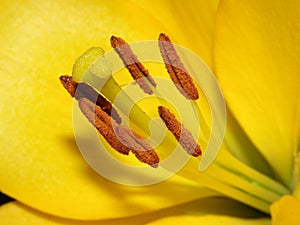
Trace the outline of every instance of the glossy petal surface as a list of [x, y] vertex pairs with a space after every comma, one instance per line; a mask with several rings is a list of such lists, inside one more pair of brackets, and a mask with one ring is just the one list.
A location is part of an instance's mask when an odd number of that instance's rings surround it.
[[[85, 221], [65, 219], [49, 215], [26, 206], [18, 202], [14, 202], [8, 203], [0, 207], [1, 224], [6, 225], [38, 225], [42, 224], [47, 225], [113, 225], [117, 224], [128, 225], [157, 224], [169, 224], [174, 223], [175, 217], [179, 223], [175, 224], [187, 224], [188, 221], [193, 225], [197, 219], [200, 222], [206, 222], [210, 221], [216, 224], [234, 224], [238, 224], [243, 222], [247, 225], [254, 224], [251, 222], [260, 222], [255, 224], [267, 224], [263, 221], [269, 221], [266, 219], [253, 219], [261, 216], [258, 212], [246, 206], [229, 199], [221, 198], [205, 198], [195, 201], [146, 214], [118, 219], [103, 220]], [[226, 213], [229, 216], [221, 216]], [[240, 218], [234, 218], [237, 214]], [[217, 213], [214, 216], [210, 213]]]
[[300, 79], [300, 11], [299, 2], [294, 0], [282, 1], [241, 1], [230, 0], [222, 2], [217, 19], [215, 38], [215, 58], [216, 72], [228, 104], [239, 123], [273, 168], [279, 178], [287, 185], [292, 185], [293, 156], [297, 150], [299, 141], [300, 95], [299, 87]]
[[183, 225], [187, 224], [192, 225], [204, 224], [209, 225], [242, 225], [240, 224], [247, 225], [269, 225], [271, 220], [267, 219], [244, 219], [233, 217], [217, 215], [204, 215], [202, 216], [192, 216], [172, 217], [164, 218], [160, 220], [149, 223], [147, 224], [150, 225], [157, 225], [174, 224]]
[[1, 136], [0, 147], [0, 187], [1, 191], [33, 207], [49, 213], [65, 217], [85, 219], [96, 219], [128, 216], [163, 208], [208, 195], [212, 193], [186, 180], [175, 178], [171, 181], [165, 182], [155, 186], [146, 188], [133, 188], [117, 185], [106, 180], [89, 168], [79, 153], [73, 137], [72, 124], [72, 100], [62, 87], [58, 78], [61, 74], [70, 73], [75, 59], [87, 49], [92, 46], [101, 46], [106, 50], [110, 49], [109, 44], [109, 39], [112, 34], [122, 36], [127, 42], [148, 39], [156, 39], [159, 33], [163, 31], [167, 33], [171, 28], [170, 36], [182, 31], [181, 27], [167, 28], [166, 24], [153, 16], [137, 5], [122, 1], [89, 1], [40, 1], [36, 3], [29, 1], [2, 1], [0, 12], [0, 34], [1, 38], [0, 47], [0, 73], [1, 83], [0, 132]]
[[220, 0], [209, 0], [211, 1], [201, 0], [196, 1], [190, 0], [183, 1], [177, 0], [166, 0], [162, 1], [158, 0], [148, 1], [144, 1], [141, 5], [139, 0], [134, 0], [135, 3], [140, 5], [154, 17], [166, 26], [170, 33], [172, 41], [177, 44], [185, 47], [195, 52], [210, 66], [212, 65], [212, 57], [213, 35], [215, 18]]
[[299, 215], [300, 207], [300, 201], [294, 197], [292, 196], [286, 195], [276, 202], [271, 206], [272, 224], [273, 225], [285, 225], [300, 224], [300, 219]]

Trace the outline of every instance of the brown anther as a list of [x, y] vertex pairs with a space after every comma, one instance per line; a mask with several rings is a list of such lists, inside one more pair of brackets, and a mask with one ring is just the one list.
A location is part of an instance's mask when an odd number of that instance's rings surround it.
[[118, 138], [119, 136], [122, 140], [124, 142], [129, 146], [130, 146], [131, 150], [138, 160], [144, 163], [146, 163], [155, 168], [157, 167], [159, 162], [159, 158], [157, 154], [148, 143], [143, 138], [127, 127], [121, 125], [117, 127]]
[[60, 80], [64, 87], [70, 94], [71, 96], [76, 98], [78, 100], [82, 98], [86, 98], [90, 100], [91, 101], [96, 101], [96, 104], [101, 107], [102, 110], [104, 111], [114, 119], [117, 123], [121, 123], [121, 119], [115, 108], [113, 108], [110, 102], [95, 90], [89, 85], [86, 83], [80, 82], [82, 83], [76, 83], [78, 82], [74, 81], [72, 77], [67, 75], [62, 75], [64, 76], [60, 76]]
[[202, 152], [199, 145], [197, 144], [192, 135], [175, 117], [168, 109], [162, 106], [158, 106], [158, 112], [161, 118], [164, 122], [166, 126], [173, 134], [180, 144], [186, 151], [189, 154], [196, 157], [201, 155], [203, 153]]
[[173, 45], [171, 42], [170, 38], [166, 35], [162, 33], [159, 36], [159, 45], [161, 54], [170, 77], [175, 84], [178, 89], [186, 98], [194, 100], [198, 99], [199, 97], [198, 91], [191, 77], [186, 71], [187, 71], [184, 66]]
[[127, 146], [123, 145], [115, 133], [113, 129], [113, 124], [115, 123], [115, 126], [119, 126], [111, 119], [111, 117], [106, 114], [101, 108], [85, 98], [81, 98], [78, 103], [80, 108], [82, 112], [90, 122], [99, 132], [112, 147], [119, 152], [123, 154], [128, 155], [130, 151], [130, 150]]
[[122, 38], [113, 36], [110, 38], [111, 45], [118, 54], [122, 60], [124, 64], [130, 73], [133, 78], [139, 85], [144, 92], [148, 94], [152, 94], [153, 92], [144, 79], [145, 78], [155, 87], [156, 87], [156, 83], [150, 75], [147, 69], [143, 66], [141, 62], [138, 61], [137, 57], [133, 52], [130, 47]]
[[158, 156], [154, 150], [149, 150], [145, 151], [141, 150], [132, 150], [133, 153], [140, 162], [142, 162], [146, 163], [152, 167], [155, 168], [157, 168], [159, 163], [159, 159]]
[[134, 154], [139, 161], [146, 163], [153, 167], [158, 167], [159, 159], [156, 153], [146, 141], [132, 130], [125, 126], [118, 124], [107, 115], [101, 108], [85, 98], [81, 98], [79, 101], [79, 106], [82, 112], [111, 146], [120, 153], [128, 155], [130, 151]]

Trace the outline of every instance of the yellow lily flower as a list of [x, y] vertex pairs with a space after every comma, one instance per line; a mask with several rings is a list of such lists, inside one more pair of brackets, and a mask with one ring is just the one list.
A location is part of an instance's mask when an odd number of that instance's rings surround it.
[[[1, 49], [1, 95], [0, 190], [18, 201], [0, 207], [0, 217], [7, 224], [165, 224], [177, 222], [194, 224], [269, 224], [269, 218], [254, 218], [262, 215], [246, 204], [268, 214], [270, 205], [282, 196], [293, 192], [298, 182], [299, 118], [298, 63], [299, 38], [299, 12], [296, 1], [283, 2], [222, 1], [219, 7], [219, 1], [169, 1], [153, 1], [144, 3], [137, 1], [42, 1], [35, 3], [28, 1], [2, 1], [0, 17]], [[73, 135], [71, 114], [72, 102], [59, 83], [57, 75], [69, 72], [76, 58], [91, 46], [101, 46], [107, 51], [111, 49], [108, 45], [110, 34], [122, 36], [128, 41], [155, 39], [160, 32], [166, 32], [173, 41], [194, 51], [216, 72], [230, 110], [225, 143], [215, 163], [204, 172], [200, 174], [195, 160], [178, 174], [164, 182], [146, 187], [134, 187], [118, 185], [99, 176], [85, 163], [77, 148]], [[273, 206], [274, 224], [290, 224], [289, 221], [281, 222], [278, 207]], [[289, 199], [289, 204], [297, 206], [297, 201]], [[240, 202], [225, 198], [225, 195]]]

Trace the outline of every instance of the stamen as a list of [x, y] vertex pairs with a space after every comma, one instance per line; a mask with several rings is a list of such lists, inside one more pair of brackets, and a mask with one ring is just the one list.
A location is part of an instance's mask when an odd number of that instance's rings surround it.
[[145, 93], [150, 94], [154, 93], [153, 92], [149, 86], [147, 84], [143, 78], [146, 77], [149, 82], [155, 87], [156, 87], [156, 83], [150, 75], [147, 69], [145, 69], [143, 65], [138, 61], [137, 57], [132, 51], [130, 47], [124, 40], [119, 37], [112, 36], [110, 40], [112, 46], [118, 54], [127, 68], [133, 78], [139, 85]]
[[153, 167], [157, 167], [159, 162], [159, 158], [157, 154], [148, 143], [143, 138], [127, 127], [121, 125], [117, 127], [117, 131], [118, 135], [127, 145], [131, 147], [132, 150], [131, 150], [138, 160], [144, 163], [146, 163]]
[[93, 125], [105, 139], [114, 149], [123, 154], [128, 155], [130, 151], [130, 149], [126, 146], [122, 144], [116, 135], [112, 127], [114, 122], [101, 108], [85, 98], [81, 98], [78, 103], [80, 108], [82, 112], [86, 117]]
[[172, 132], [175, 137], [186, 151], [189, 154], [196, 157], [201, 155], [202, 153], [200, 147], [193, 138], [192, 134], [182, 125], [168, 109], [162, 106], [158, 106], [158, 112], [161, 118], [164, 122], [167, 128]]
[[129, 128], [123, 125], [119, 125], [106, 114], [101, 108], [85, 98], [81, 98], [79, 101], [79, 106], [82, 112], [100, 133], [111, 146], [120, 153], [128, 155], [130, 151], [134, 154], [139, 161], [146, 163], [153, 167], [157, 167], [159, 162], [159, 158], [155, 151], [151, 147], [145, 140]]
[[[117, 111], [112, 105], [109, 101], [96, 91], [89, 85], [86, 83], [78, 83], [74, 81], [72, 77], [67, 75], [62, 75], [64, 76], [60, 76], [60, 80], [64, 87], [70, 94], [73, 98], [74, 97], [78, 100], [82, 98], [86, 98], [90, 100], [91, 101], [95, 101], [96, 98], [96, 105], [100, 106], [103, 111], [104, 111], [114, 119], [117, 123], [121, 123], [121, 119]], [[75, 91], [78, 90], [77, 92]]]
[[199, 97], [198, 91], [190, 75], [186, 72], [185, 73], [186, 70], [177, 53], [168, 36], [162, 33], [159, 36], [159, 45], [163, 60], [164, 60], [167, 70], [170, 75], [170, 77], [175, 84], [178, 89], [186, 98], [194, 100], [198, 99]]
[[[128, 155], [131, 150], [138, 160], [153, 167], [157, 167], [160, 160], [157, 154], [148, 142], [128, 127], [120, 124], [121, 119], [109, 101], [88, 84], [83, 82], [78, 83], [70, 76], [65, 75], [60, 77], [61, 82], [70, 95], [78, 100], [81, 111], [90, 122], [94, 126], [110, 145], [114, 149], [123, 154]], [[174, 83], [177, 84], [177, 88], [189, 99], [196, 99], [199, 97], [197, 88], [194, 84], [192, 79], [189, 74], [185, 72], [185, 69], [170, 40], [166, 35], [160, 33], [159, 40], [159, 47], [167, 69]], [[111, 38], [111, 45], [118, 54], [134, 79], [144, 91], [149, 94], [153, 93], [151, 85], [155, 88], [156, 84], [146, 68], [138, 61], [137, 57], [132, 51], [129, 45], [123, 39], [113, 36]], [[180, 144], [186, 151], [189, 154], [196, 157], [202, 154], [200, 147], [193, 138], [192, 134], [183, 126], [167, 108], [159, 105], [158, 111], [161, 118]], [[110, 116], [114, 117], [113, 121]], [[96, 99], [96, 103], [92, 102]]]

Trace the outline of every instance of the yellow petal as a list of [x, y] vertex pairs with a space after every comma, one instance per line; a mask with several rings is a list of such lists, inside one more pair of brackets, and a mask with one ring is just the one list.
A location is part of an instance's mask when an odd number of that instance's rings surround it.
[[286, 195], [276, 202], [271, 206], [272, 224], [273, 225], [293, 225], [300, 224], [300, 218], [299, 214], [300, 210], [300, 201], [294, 197], [289, 195]]
[[[2, 225], [41, 225], [39, 224], [48, 225], [113, 225], [117, 224], [130, 225], [146, 224], [155, 220], [154, 224], [161, 224], [160, 221], [172, 221], [175, 216], [179, 222], [196, 218], [201, 221], [205, 218], [212, 218], [213, 221], [228, 221], [226, 222], [236, 221], [243, 222], [252, 221], [250, 220], [234, 219], [233, 216], [236, 216], [250, 218], [256, 218], [261, 215], [256, 211], [246, 206], [232, 200], [223, 198], [208, 198], [198, 200], [177, 206], [141, 215], [117, 219], [104, 220], [84, 221], [65, 219], [46, 214], [26, 206], [19, 202], [10, 202], [0, 207], [0, 216]], [[229, 215], [229, 216], [212, 216], [205, 217], [204, 214], [213, 212]], [[196, 213], [202, 212], [201, 215]], [[253, 220], [257, 222], [261, 220]], [[166, 225], [170, 223], [162, 223]], [[219, 217], [219, 220], [215, 219]], [[229, 218], [233, 218], [230, 221]], [[184, 224], [183, 222], [178, 224]], [[227, 224], [231, 223], [224, 223]]]
[[154, 222], [147, 223], [148, 225], [173, 224], [183, 224], [196, 225], [200, 224], [215, 225], [241, 225], [239, 224], [248, 225], [263, 225], [270, 224], [270, 219], [261, 216], [264, 216], [251, 208], [229, 199], [217, 198], [199, 199], [199, 206], [190, 211], [182, 210], [181, 213], [168, 215], [167, 213], [165, 217], [152, 221]]
[[172, 217], [164, 218], [160, 220], [149, 223], [147, 224], [150, 225], [158, 225], [175, 224], [186, 225], [184, 224], [195, 225], [203, 224], [208, 225], [239, 225], [243, 224], [244, 225], [268, 225], [270, 224], [270, 220], [265, 218], [261, 219], [245, 219], [226, 216], [218, 215], [204, 215], [200, 216], [176, 216]]
[[[40, 224], [47, 225], [63, 225], [70, 224], [68, 225], [81, 224], [90, 224], [88, 225], [96, 224], [96, 222], [85, 222], [87, 223], [76, 221], [63, 219], [46, 214], [40, 212], [26, 206], [18, 202], [12, 202], [1, 206], [0, 209], [1, 224], [4, 225], [42, 225]], [[98, 224], [101, 224], [98, 222], [97, 220]]]
[[[209, 0], [211, 1], [201, 0], [195, 1], [191, 0], [187, 0], [183, 2], [180, 0], [165, 0], [163, 1], [157, 0], [145, 1], [140, 5], [147, 11], [157, 19], [163, 22], [169, 30], [171, 39], [177, 44], [188, 48], [196, 53], [210, 66], [212, 65], [212, 45], [213, 33], [215, 21], [215, 18], [220, 0]], [[133, 0], [137, 5], [141, 2], [138, 0]]]
[[113, 225], [117, 224], [128, 225], [135, 225], [144, 224], [153, 218], [159, 218], [164, 215], [159, 212], [154, 214], [123, 218], [123, 219], [100, 220], [88, 221], [84, 221], [65, 219], [49, 215], [36, 210], [26, 206], [18, 202], [13, 202], [4, 205], [0, 207], [0, 211], [1, 223], [3, 225]]
[[273, 168], [281, 180], [291, 187], [291, 182], [293, 162], [293, 156], [298, 147], [299, 140], [300, 94], [299, 88], [300, 78], [300, 56], [300, 10], [298, 0], [280, 1], [265, 1], [231, 0], [222, 2], [217, 19], [215, 38], [215, 69], [228, 104], [234, 115], [243, 128]]
[[1, 1], [0, 18], [0, 81], [0, 103], [0, 132], [1, 136], [0, 147], [0, 190], [9, 195], [31, 206], [52, 214], [67, 217], [85, 219], [94, 219], [129, 216], [162, 208], [188, 201], [212, 193], [204, 189], [200, 189], [191, 182], [177, 178], [151, 187], [139, 188], [121, 186], [107, 181], [89, 168], [80, 155], [73, 137], [72, 122], [72, 100], [59, 83], [58, 76], [63, 73], [70, 73], [74, 61], [85, 50], [91, 46], [101, 45], [105, 50], [109, 49], [109, 39], [112, 34], [119, 35], [130, 41], [156, 38], [160, 31], [168, 31], [165, 26], [141, 8], [124, 1], [99, 1], [95, 0], [81, 1], [40, 1], [36, 3], [18, 0], [20, 1]]
[[252, 168], [270, 177], [274, 176], [272, 169], [265, 159], [261, 154], [257, 148], [256, 148], [240, 126], [229, 110], [227, 108], [227, 123], [225, 137], [225, 141], [227, 149], [238, 159], [246, 164]]

